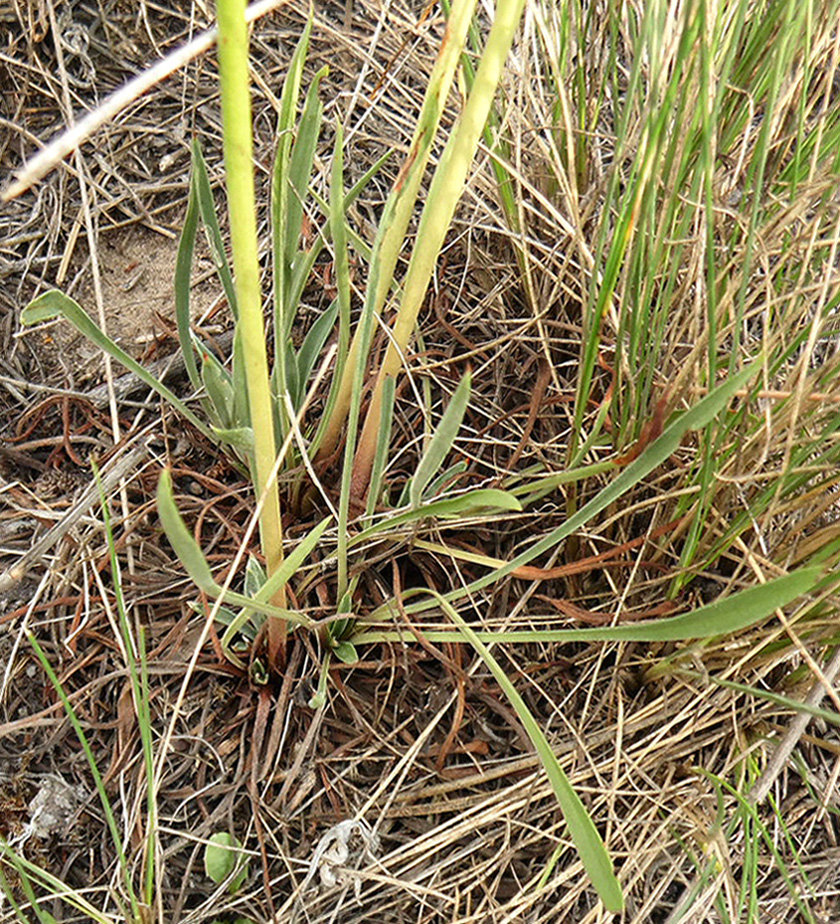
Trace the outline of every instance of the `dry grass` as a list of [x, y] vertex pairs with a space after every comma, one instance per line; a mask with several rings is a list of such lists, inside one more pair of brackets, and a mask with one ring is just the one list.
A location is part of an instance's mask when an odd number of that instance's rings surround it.
[[[214, 565], [232, 558], [251, 510], [248, 487], [219, 453], [140, 395], [119, 393], [118, 424], [60, 331], [15, 336], [17, 309], [49, 283], [97, 300], [97, 254], [140, 226], [171, 248], [184, 211], [191, 135], [200, 135], [210, 167], [221, 164], [215, 59], [206, 53], [137, 101], [32, 191], [0, 210], [2, 493], [0, 552], [4, 574], [0, 620], [0, 834], [17, 837], [30, 819], [29, 801], [50, 773], [86, 789], [69, 821], [21, 849], [113, 918], [114, 852], [73, 731], [29, 647], [24, 631], [36, 632], [85, 726], [137, 873], [145, 831], [141, 741], [115, 625], [112, 578], [101, 518], [64, 484], [50, 497], [45, 472], [81, 471], [91, 451], [105, 467], [125, 449], [139, 447], [119, 494], [116, 532], [129, 614], [147, 633], [151, 721], [157, 743], [169, 722], [203, 619], [186, 606], [195, 596], [156, 527], [152, 499], [161, 464], [172, 463], [180, 504]], [[253, 687], [207, 646], [179, 714], [157, 793], [158, 879], [149, 920], [199, 922], [245, 915], [259, 921], [595, 922], [607, 920], [569, 846], [556, 802], [526, 735], [487, 669], [464, 646], [377, 646], [352, 668], [336, 669], [327, 706], [314, 712], [306, 704], [318, 675], [317, 653], [301, 639], [281, 688]], [[835, 599], [828, 595], [800, 626], [781, 621], [697, 646], [586, 643], [518, 647], [500, 655], [605, 836], [626, 892], [626, 922], [666, 922], [697, 885], [685, 922], [806, 920], [796, 895], [819, 924], [840, 920], [837, 728], [818, 719], [797, 731], [777, 765], [769, 760], [795, 719], [787, 705], [753, 695], [746, 686], [804, 700], [820, 673], [836, 675]], [[759, 343], [777, 358], [749, 412], [735, 413], [717, 445], [689, 444], [623, 504], [562, 547], [542, 567], [585, 558], [649, 535], [610, 566], [543, 580], [509, 579], [474, 601], [486, 627], [562, 626], [684, 609], [802, 562], [836, 537], [836, 325], [827, 309], [837, 290], [836, 178], [815, 162], [793, 199], [752, 222], [740, 204], [746, 182], [738, 156], [756, 149], [763, 122], [731, 115], [731, 145], [713, 185], [730, 263], [717, 294], [716, 362]], [[561, 469], [569, 460], [588, 312], [616, 207], [613, 164], [630, 164], [643, 142], [645, 96], [615, 142], [633, 35], [609, 36], [610, 18], [596, 19], [590, 41], [575, 49], [600, 106], [585, 142], [585, 170], [570, 172], [558, 104], [542, 43], [553, 31], [531, 8], [500, 109], [520, 212], [517, 233], [503, 220], [484, 152], [440, 267], [397, 407], [394, 494], [413, 470], [425, 430], [423, 389], [438, 409], [469, 364], [475, 388], [459, 449], [478, 482], [497, 483], [518, 472]], [[645, 196], [639, 227], [654, 230], [647, 260], [668, 270], [649, 279], [631, 271], [646, 255], [631, 250], [603, 320], [603, 356], [580, 412], [592, 434], [610, 393], [616, 401], [592, 453], [630, 452], [660, 401], [690, 403], [708, 386], [707, 235], [698, 209], [667, 225], [657, 203], [677, 201], [665, 172]], [[208, 23], [203, 3], [109, 4], [106, 25], [95, 5], [74, 6], [72, 16], [90, 32], [88, 52], [55, 56], [48, 1], [0, 18], [4, 81], [0, 162], [8, 170], [58, 129], [67, 92], [79, 111]], [[325, 109], [346, 124], [349, 183], [387, 149], [405, 150], [442, 26], [441, 14], [394, 4], [325, 4], [316, 11], [310, 67], [330, 63]], [[257, 158], [267, 182], [277, 92], [306, 9], [295, 2], [263, 18], [253, 31]], [[792, 119], [822, 131], [821, 100], [833, 100], [837, 51], [826, 26], [806, 85], [800, 71], [785, 82], [773, 114], [768, 172], [778, 178], [791, 160]], [[445, 533], [446, 542], [507, 560], [548, 532], [603, 483], [594, 479], [535, 503], [526, 514]], [[363, 588], [371, 607], [421, 581], [445, 593], [479, 573], [409, 545], [399, 553], [367, 560]], [[252, 853], [252, 877], [236, 897], [214, 891], [202, 867], [203, 841], [219, 830], [234, 832]], [[352, 816], [364, 819], [379, 839], [368, 851], [356, 833], [342, 882], [326, 890], [308, 864], [331, 826]], [[352, 216], [367, 240], [400, 161], [393, 159]], [[736, 809], [764, 768], [770, 796], [756, 808], [768, 838]], [[134, 332], [149, 358], [170, 352], [171, 331], [165, 320]], [[120, 284], [104, 309], [109, 321], [136, 308], [138, 294]], [[211, 290], [201, 308], [209, 335], [223, 336], [225, 314]], [[739, 907], [742, 883], [753, 877], [758, 911]], [[705, 451], [719, 462], [697, 506]], [[159, 275], [161, 256], [150, 243], [144, 264], [147, 280]], [[43, 903], [61, 921], [80, 917], [57, 899]], [[646, 347], [631, 345], [640, 325], [658, 333]], [[78, 176], [82, 170], [90, 199], [88, 232]], [[328, 296], [307, 292], [313, 317]], [[66, 528], [36, 544], [56, 519]], [[548, 888], [538, 885], [556, 849]], [[678, 268], [660, 249], [679, 248]]]

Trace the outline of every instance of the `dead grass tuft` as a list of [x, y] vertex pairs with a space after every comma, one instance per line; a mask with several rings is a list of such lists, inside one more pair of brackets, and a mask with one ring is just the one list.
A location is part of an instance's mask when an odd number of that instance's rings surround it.
[[[836, 406], [837, 179], [810, 149], [794, 149], [794, 124], [820, 134], [834, 96], [837, 50], [827, 28], [815, 37], [810, 66], [791, 73], [771, 112], [729, 113], [714, 181], [715, 225], [710, 235], [691, 196], [675, 193], [666, 170], [645, 195], [651, 274], [635, 273], [646, 257], [632, 249], [604, 315], [599, 360], [579, 411], [581, 354], [606, 242], [621, 219], [613, 183], [630, 182], [650, 103], [644, 93], [626, 113], [618, 96], [629, 91], [632, 16], [618, 24], [592, 7], [588, 32], [548, 5], [532, 5], [499, 111], [519, 210], [518, 229], [504, 221], [484, 152], [436, 276], [397, 403], [394, 494], [414, 469], [426, 427], [419, 394], [426, 387], [440, 409], [467, 368], [473, 368], [474, 394], [457, 448], [476, 484], [499, 485], [530, 471], [558, 471], [568, 464], [577, 407], [599, 459], [643, 445], [655, 416], [692, 403], [706, 388], [710, 335], [718, 370], [733, 353], [762, 346], [773, 359], [759, 395], [746, 396], [716, 446], [688, 443], [632, 496], [536, 566], [546, 570], [509, 579], [474, 599], [475, 616], [486, 628], [570, 626], [681, 611], [805, 561], [837, 539]], [[171, 460], [179, 505], [215, 567], [232, 559], [253, 504], [247, 486], [218, 452], [136, 392], [120, 391], [116, 428], [75, 347], [58, 330], [17, 336], [16, 311], [49, 284], [96, 304], [101, 264], [120, 277], [103, 304], [108, 325], [130, 318], [122, 338], [155, 361], [172, 353], [165, 294], [125, 287], [139, 268], [148, 282], [166, 276], [186, 199], [190, 139], [197, 134], [218, 182], [221, 162], [215, 57], [206, 53], [138, 99], [41, 183], [0, 211], [0, 330], [1, 598], [0, 835], [15, 837], [27, 825], [28, 805], [49, 774], [84, 787], [73, 821], [23, 850], [110, 915], [114, 854], [76, 737], [25, 640], [35, 631], [83, 722], [135, 861], [144, 849], [143, 770], [137, 722], [115, 625], [113, 579], [95, 494], [65, 484], [53, 498], [40, 481], [46, 471], [82, 471], [90, 454], [122, 485], [115, 527], [128, 613], [147, 633], [151, 721], [156, 741], [168, 724], [204, 617], [189, 607], [196, 593], [161, 541], [152, 501], [160, 465]], [[554, 797], [524, 732], [491, 675], [465, 646], [408, 644], [365, 651], [358, 666], [334, 669], [326, 708], [306, 706], [319, 676], [313, 642], [300, 639], [282, 688], [254, 687], [207, 645], [180, 713], [157, 794], [159, 873], [151, 919], [198, 923], [243, 914], [259, 921], [593, 922], [606, 920], [572, 851]], [[836, 599], [828, 594], [800, 625], [782, 621], [697, 646], [626, 644], [527, 645], [499, 653], [605, 836], [625, 888], [628, 922], [668, 922], [695, 888], [690, 921], [746, 920], [738, 906], [744, 876], [754, 875], [761, 920], [794, 920], [800, 894], [817, 922], [838, 917], [837, 727], [817, 718], [800, 731], [774, 771], [755, 821], [732, 824], [740, 801], [793, 721], [791, 708], [747, 688], [804, 700], [821, 671], [833, 684]], [[77, 115], [140, 69], [210, 24], [203, 2], [51, 6], [49, 0], [2, 14], [0, 165], [11, 171], [64, 124], [68, 99]], [[406, 147], [442, 27], [441, 14], [409, 4], [327, 3], [316, 9], [310, 68], [331, 65], [324, 91], [327, 115], [346, 124], [348, 184], [389, 148], [397, 152], [352, 215], [368, 240]], [[307, 10], [293, 2], [262, 19], [253, 31], [256, 157], [265, 189], [282, 75]], [[507, 561], [560, 523], [604, 483], [592, 479], [539, 500], [526, 513], [428, 536]], [[478, 576], [478, 567], [415, 547], [407, 539], [398, 554], [370, 555], [363, 586], [369, 609], [421, 581], [443, 593]], [[239, 895], [215, 894], [202, 866], [203, 842], [218, 830], [234, 832], [252, 853], [252, 877]], [[768, 145], [768, 189], [801, 157], [813, 160], [795, 194], [750, 220], [744, 167], [759, 143]], [[594, 101], [580, 131], [572, 90], [558, 96], [551, 60], [577, 56]], [[711, 332], [704, 260], [714, 240], [727, 245]], [[226, 317], [207, 270], [199, 323], [223, 339]], [[331, 613], [327, 579], [302, 589], [299, 605], [317, 616]], [[352, 831], [339, 863], [333, 826], [354, 816], [370, 827]], [[648, 353], [631, 343], [641, 323], [658, 330]], [[557, 573], [558, 566], [616, 551], [580, 573]], [[683, 210], [657, 237], [661, 202]], [[701, 498], [703, 453], [720, 460]], [[318, 192], [325, 192], [331, 139], [325, 136]], [[314, 317], [326, 295], [314, 289], [306, 294]], [[160, 309], [138, 321], [137, 306], [156, 299]], [[88, 186], [90, 227], [87, 231], [79, 171]], [[136, 235], [151, 243], [119, 262]], [[70, 49], [77, 26], [88, 38], [83, 52]], [[684, 91], [697, 106], [701, 88], [687, 77]], [[627, 321], [632, 306], [645, 304], [651, 317]], [[672, 125], [677, 164], [683, 139]], [[653, 94], [659, 75], [641, 73]], [[132, 468], [110, 468], [129, 453]], [[550, 860], [550, 888], [539, 888]]]

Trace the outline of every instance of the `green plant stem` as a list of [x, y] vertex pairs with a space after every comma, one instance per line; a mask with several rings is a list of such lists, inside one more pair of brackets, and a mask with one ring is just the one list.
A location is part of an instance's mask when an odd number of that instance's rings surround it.
[[[272, 574], [282, 561], [282, 526], [277, 482], [271, 475], [276, 456], [272, 407], [260, 287], [252, 149], [252, 132], [248, 61], [248, 38], [245, 17], [245, 0], [220, 0], [218, 7], [219, 51], [226, 179], [230, 214], [232, 252], [240, 317], [236, 333], [241, 340], [248, 394], [250, 419], [254, 434], [252, 469], [257, 496], [265, 499], [259, 518], [260, 539], [268, 576]], [[270, 618], [268, 632], [270, 661], [275, 664], [287, 630], [284, 622]], [[271, 601], [276, 606], [286, 608], [286, 594], [283, 586]]]
[[[422, 108], [407, 155], [388, 200], [377, 232], [365, 310], [378, 317], [393, 283], [396, 265], [402, 253], [405, 236], [441, 117], [460, 59], [477, 0], [455, 0], [448, 15], [446, 30], [435, 64], [429, 78]], [[350, 410], [353, 399], [356, 370], [367, 355], [370, 337], [365, 338], [365, 325], [360, 325], [353, 338], [319, 448], [318, 459], [323, 460], [331, 456], [338, 444], [342, 428]]]
[[387, 378], [396, 376], [416, 324], [418, 314], [446, 234], [465, 185], [479, 139], [484, 128], [524, 5], [524, 0], [499, 0], [494, 21], [475, 79], [472, 90], [457, 127], [449, 139], [434, 176], [418, 229], [417, 240], [406, 277], [402, 300], [386, 355], [379, 372], [354, 462], [353, 494], [360, 498], [366, 489], [375, 455], [384, 383]]

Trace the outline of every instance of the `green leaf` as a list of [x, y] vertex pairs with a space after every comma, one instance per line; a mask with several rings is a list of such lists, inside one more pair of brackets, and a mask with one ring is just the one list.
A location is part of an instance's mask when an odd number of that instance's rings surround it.
[[385, 467], [387, 462], [393, 419], [393, 410], [396, 384], [394, 379], [389, 378], [386, 382], [383, 389], [383, 396], [376, 450], [374, 457], [369, 486], [366, 513], [369, 517], [373, 515], [377, 504], [382, 498], [382, 483]]
[[[486, 642], [502, 642], [506, 644], [589, 641], [615, 641], [660, 642], [706, 639], [741, 631], [772, 615], [775, 610], [783, 607], [815, 589], [823, 577], [822, 569], [811, 566], [711, 603], [692, 612], [666, 619], [615, 626], [573, 629], [479, 632], [477, 637]], [[424, 632], [425, 637], [434, 642], [457, 641], [456, 633], [433, 631]], [[378, 632], [364, 635], [366, 641], [400, 640], [398, 633], [393, 636]], [[375, 620], [381, 611], [376, 611], [371, 618]], [[427, 600], [422, 609], [431, 608]], [[412, 611], [411, 605], [406, 605], [406, 611]], [[382, 609], [382, 615], [389, 610]]]
[[333, 649], [333, 654], [342, 662], [349, 665], [355, 664], [359, 659], [358, 653], [355, 647], [352, 643], [345, 641], [340, 641]]
[[441, 596], [435, 594], [439, 603], [486, 664], [509, 699], [536, 750], [554, 791], [576, 849], [590, 879], [606, 908], [616, 913], [623, 911], [623, 897], [621, 887], [614, 873], [611, 860], [601, 837], [586, 809], [566, 776], [540, 726], [505, 672], [475, 632]]
[[170, 544], [192, 580], [205, 593], [216, 596], [219, 590], [202, 550], [184, 523], [175, 503], [172, 486], [171, 475], [168, 469], [161, 471], [157, 492], [157, 504], [159, 517]]
[[[303, 390], [298, 362], [298, 357], [294, 350], [291, 340], [287, 337], [284, 348], [285, 356], [284, 367], [286, 371], [286, 388], [294, 407], [298, 407], [298, 396]], [[284, 399], [282, 394], [275, 394], [274, 398], [278, 405], [282, 406]], [[283, 434], [278, 432], [276, 438], [278, 442], [282, 442]], [[273, 378], [272, 385], [276, 386], [277, 376]], [[281, 420], [286, 415], [282, 413]]]
[[234, 319], [239, 319], [238, 303], [232, 274], [228, 263], [223, 240], [216, 212], [216, 207], [205, 162], [197, 139], [192, 145], [192, 167], [198, 203], [205, 234], [217, 274], [221, 282]]
[[479, 489], [457, 496], [433, 501], [395, 515], [387, 517], [364, 530], [352, 538], [352, 544], [356, 545], [365, 541], [378, 532], [430, 517], [448, 517], [489, 508], [518, 511], [522, 509], [518, 500], [509, 493], [496, 489]]
[[256, 595], [265, 582], [266, 578], [266, 573], [264, 567], [253, 555], [249, 555], [246, 567], [244, 585], [244, 591], [247, 596], [252, 597]]
[[[162, 470], [157, 493], [158, 512], [166, 535], [176, 554], [197, 586], [211, 597], [216, 598], [222, 595], [222, 589], [214, 580], [208, 564], [199, 545], [186, 528], [175, 503], [172, 491], [171, 475], [168, 470]], [[296, 625], [311, 626], [311, 620], [304, 614], [274, 606], [261, 599], [252, 599], [229, 590], [224, 595], [225, 602], [241, 607], [248, 611], [286, 620]], [[240, 614], [228, 631], [232, 636], [247, 615]]]
[[[298, 544], [283, 560], [277, 569], [265, 581], [251, 598], [236, 596], [237, 602], [243, 603], [243, 610], [229, 624], [221, 639], [222, 648], [229, 653], [232, 640], [240, 630], [248, 632], [244, 628], [251, 617], [253, 611], [262, 612], [266, 601], [270, 600], [282, 586], [288, 582], [316, 546], [324, 531], [330, 523], [331, 517], [326, 517], [303, 538]], [[226, 599], [232, 600], [233, 596], [229, 594]], [[300, 621], [299, 615], [296, 621]]]
[[409, 490], [410, 506], [416, 509], [421, 502], [427, 485], [437, 475], [459, 432], [471, 393], [471, 377], [468, 372], [462, 379], [455, 391], [430, 441], [428, 448], [419, 462]]
[[50, 290], [35, 299], [26, 306], [21, 314], [21, 323], [25, 326], [29, 326], [59, 317], [65, 318], [85, 337], [128, 369], [168, 402], [197, 429], [212, 440], [210, 428], [204, 423], [178, 398], [162, 383], [155, 378], [103, 332], [74, 300], [58, 290]]
[[[303, 69], [308, 49], [312, 21], [310, 16], [307, 22], [289, 65], [281, 96], [277, 132], [278, 141], [272, 172], [270, 212], [271, 216], [276, 350], [278, 361], [274, 371], [280, 386], [276, 391], [286, 387], [285, 355], [283, 349], [290, 329], [293, 306], [287, 304], [293, 251], [288, 240], [294, 236], [295, 250], [300, 230], [300, 211], [296, 204], [289, 203], [293, 195], [290, 179], [291, 157]], [[299, 215], [295, 232], [290, 227], [290, 213]]]
[[[665, 432], [590, 501], [557, 528], [500, 568], [447, 595], [450, 602], [466, 596], [494, 583], [520, 566], [528, 564], [540, 555], [554, 548], [563, 540], [584, 526], [599, 513], [615, 502], [657, 467], [665, 463], [678, 448], [686, 431], [700, 429], [714, 419], [717, 415], [761, 368], [760, 358], [719, 385], [690, 410], [678, 416]], [[407, 612], [416, 613], [435, 605], [431, 599], [407, 606]]]
[[241, 844], [234, 836], [226, 832], [219, 832], [211, 836], [204, 852], [204, 864], [206, 875], [218, 885], [236, 872], [228, 887], [228, 891], [232, 893], [237, 892], [244, 882], [248, 874], [248, 858], [243, 854]]
[[315, 74], [309, 87], [291, 153], [288, 170], [288, 180], [291, 188], [286, 211], [286, 259], [289, 266], [293, 266], [297, 256], [301, 238], [304, 203], [307, 197], [309, 185], [314, 172], [314, 159], [321, 128], [323, 107], [318, 95], [322, 78], [330, 71], [326, 65]]
[[224, 367], [210, 350], [202, 348], [201, 381], [207, 393], [213, 410], [215, 423], [222, 428], [231, 428], [235, 425], [233, 384], [231, 377]]
[[193, 388], [199, 390], [200, 381], [193, 351], [191, 332], [190, 295], [191, 275], [195, 240], [198, 227], [199, 214], [197, 186], [195, 176], [195, 152], [199, 142], [194, 141], [192, 158], [193, 162], [190, 179], [187, 209], [178, 248], [174, 278], [175, 312], [180, 346], [188, 375]]
[[424, 493], [424, 500], [428, 500], [432, 499], [446, 487], [448, 483], [453, 481], [467, 470], [468, 465], [466, 461], [461, 460], [448, 468], [430, 483]]
[[248, 455], [253, 454], [255, 443], [253, 428], [249, 427], [228, 428], [214, 427], [212, 429], [215, 438], [219, 441], [223, 442]]
[[245, 373], [245, 360], [240, 329], [238, 325], [234, 335], [232, 352], [233, 356], [231, 371], [231, 377], [233, 389], [233, 418], [238, 426], [250, 426], [250, 407], [248, 401], [248, 394], [247, 381]]
[[314, 549], [333, 517], [327, 516], [307, 534], [283, 560], [277, 569], [268, 578], [253, 599], [259, 601], [265, 601], [271, 599], [280, 588], [288, 582]]
[[312, 325], [303, 342], [297, 356], [297, 363], [300, 385], [298, 394], [293, 397], [296, 410], [301, 406], [305, 393], [307, 384], [315, 364], [334, 328], [338, 314], [338, 303], [336, 299], [325, 311], [324, 310]]

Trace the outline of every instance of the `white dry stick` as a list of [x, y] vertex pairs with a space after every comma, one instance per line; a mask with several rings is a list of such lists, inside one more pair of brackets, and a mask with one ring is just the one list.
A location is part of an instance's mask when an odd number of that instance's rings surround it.
[[[792, 751], [796, 747], [812, 716], [809, 712], [802, 711], [796, 715], [761, 775], [747, 796], [749, 803], [756, 806], [764, 800], [784, 767]], [[665, 924], [674, 924], [686, 920], [685, 915], [689, 909], [686, 903], [691, 897], [699, 892], [702, 884], [702, 877], [698, 874], [690, 886], [683, 890], [683, 899], [676, 905]], [[805, 700], [806, 707], [818, 707], [828, 691], [819, 679], [813, 686]], [[829, 662], [823, 670], [823, 677], [827, 683], [832, 684], [840, 671], [840, 649], [837, 649]]]
[[[100, 126], [114, 118], [119, 112], [149, 89], [210, 48], [216, 42], [217, 28], [207, 30], [185, 45], [175, 50], [108, 96], [101, 105], [81, 119], [35, 155], [0, 196], [0, 201], [8, 201], [20, 195], [45, 176], [59, 163], [89, 138]], [[246, 9], [246, 18], [249, 23], [289, 2], [289, 0], [259, 0]]]
[[[764, 800], [782, 769], [785, 765], [791, 753], [798, 743], [806, 727], [813, 717], [809, 712], [802, 711], [796, 715], [760, 777], [750, 791], [748, 798], [753, 805], [757, 805]], [[840, 671], [840, 649], [837, 649], [822, 674], [827, 684], [832, 684]], [[828, 691], [819, 679], [811, 689], [805, 701], [806, 706], [818, 707]]]

